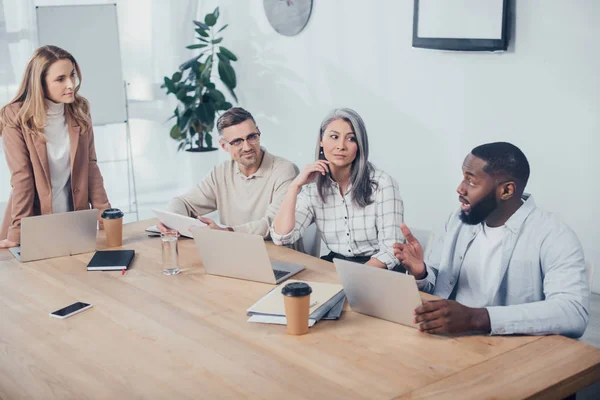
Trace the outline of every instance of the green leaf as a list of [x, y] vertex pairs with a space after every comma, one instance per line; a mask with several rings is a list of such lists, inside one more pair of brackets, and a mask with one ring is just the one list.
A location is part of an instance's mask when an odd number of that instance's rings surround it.
[[221, 106], [221, 110], [227, 110], [233, 107], [233, 105], [232, 104], [228, 102], [224, 102]]
[[198, 38], [198, 40], [205, 43], [209, 43], [210, 42], [206, 39], [202, 38]]
[[173, 82], [167, 77], [164, 77], [164, 82], [167, 89], [167, 94], [171, 93], [175, 93], [175, 86]]
[[179, 100], [183, 100], [187, 93], [187, 89], [184, 87], [182, 87], [177, 91], [176, 96]]
[[204, 136], [204, 139], [206, 143], [208, 149], [213, 147], [212, 145], [213, 141], [212, 136], [210, 133], [206, 132]]
[[186, 46], [187, 49], [194, 49], [203, 48], [209, 46], [206, 44], [194, 44], [192, 45]]
[[204, 69], [201, 74], [200, 79], [202, 82], [209, 82], [210, 80], [210, 74], [213, 61], [213, 58], [211, 54], [206, 60]]
[[194, 57], [181, 64], [179, 68], [182, 72], [183, 71], [191, 67], [202, 55], [202, 54], [199, 55]]
[[208, 94], [210, 98], [212, 98], [215, 102], [219, 104], [222, 103], [226, 101], [225, 97], [222, 92], [221, 92], [218, 90], [211, 90]]
[[212, 45], [213, 44], [217, 44], [221, 42], [222, 42], [223, 38], [216, 38], [218, 39], [211, 40]]
[[230, 62], [230, 60], [222, 54], [221, 53], [217, 53], [217, 57], [218, 57], [220, 61], [228, 63]]
[[199, 21], [193, 21], [193, 23], [197, 26], [202, 29], [207, 30], [209, 29], [209, 27], [203, 23]]
[[195, 75], [196, 77], [196, 72], [200, 67], [201, 63], [198, 61], [194, 61], [192, 64], [192, 68], [191, 66], [188, 82], [194, 83], [193, 82]]
[[197, 32], [200, 36], [205, 37], [209, 37], [209, 35], [205, 30], [201, 29], [196, 29], [195, 32]]
[[190, 105], [194, 103], [196, 97], [186, 96], [181, 99], [182, 103], [187, 104], [185, 105]]
[[173, 82], [178, 82], [180, 81], [182, 77], [182, 73], [178, 71], [173, 74], [172, 79]]
[[211, 90], [214, 90], [216, 86], [215, 85], [214, 83], [210, 82], [209, 82], [205, 84], [206, 87]]
[[192, 114], [192, 112], [189, 108], [179, 119], [178, 124], [179, 128], [182, 133], [187, 131], [189, 127], [188, 123]]
[[181, 140], [182, 136], [182, 134], [178, 125], [176, 123], [171, 129], [170, 133], [170, 137], [175, 140]]
[[233, 89], [226, 86], [231, 95], [234, 99], [237, 103], [238, 101], [238, 99]]
[[178, 146], [177, 151], [181, 151], [186, 144], [185, 140], [184, 142], [183, 140]]
[[236, 75], [234, 70], [230, 64], [230, 63], [220, 61], [218, 67], [219, 75], [224, 84], [230, 89], [234, 89], [237, 83], [236, 79]]
[[196, 110], [196, 115], [200, 120], [200, 121], [206, 125], [209, 125], [213, 123], [215, 116], [215, 111], [214, 109], [210, 103], [202, 103]]
[[217, 19], [214, 14], [210, 14], [210, 13], [205, 16], [205, 24], [209, 26], [210, 27], [214, 26], [216, 23]]
[[226, 24], [218, 30], [217, 33], [219, 33], [224, 30], [228, 27], [228, 24]]
[[221, 54], [226, 57], [230, 60], [233, 61], [237, 61], [238, 59], [236, 55], [226, 48], [221, 46], [219, 48]]
[[212, 14], [216, 17], [214, 18], [218, 18], [220, 14], [220, 12], [219, 7], [216, 7]]

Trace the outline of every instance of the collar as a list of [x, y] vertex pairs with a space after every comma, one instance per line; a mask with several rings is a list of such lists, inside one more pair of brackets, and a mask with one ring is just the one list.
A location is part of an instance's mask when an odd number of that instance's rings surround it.
[[533, 212], [536, 207], [535, 201], [532, 196], [528, 194], [524, 194], [522, 198], [524, 201], [520, 208], [510, 217], [504, 225], [508, 229], [515, 234], [519, 232], [522, 226], [529, 215]]
[[56, 103], [48, 99], [45, 99], [45, 103], [47, 108], [46, 111], [47, 115], [51, 117], [56, 117], [64, 115], [65, 104], [63, 103]]
[[[330, 188], [331, 186], [334, 190], [334, 194], [339, 194], [339, 185], [336, 181], [332, 179], [331, 174], [327, 174], [327, 178], [330, 184]], [[352, 182], [350, 181], [346, 190], [346, 192], [344, 195], [344, 197], [351, 193], [352, 186]]]

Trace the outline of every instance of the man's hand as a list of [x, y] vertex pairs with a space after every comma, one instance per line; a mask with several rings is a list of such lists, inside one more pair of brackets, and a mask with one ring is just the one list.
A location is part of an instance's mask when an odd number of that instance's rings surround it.
[[401, 223], [401, 230], [407, 242], [406, 244], [394, 243], [393, 246], [394, 254], [398, 259], [406, 268], [410, 274], [414, 276], [417, 280], [422, 279], [426, 276], [426, 272], [422, 247], [419, 242], [414, 236], [406, 225], [407, 224]]
[[217, 224], [212, 219], [199, 216], [198, 219], [199, 220], [207, 225], [207, 228], [216, 230], [229, 231], [233, 231], [233, 229], [228, 227], [225, 228], [221, 227]]
[[15, 242], [10, 241], [7, 239], [5, 239], [0, 241], [0, 249], [11, 248], [20, 246], [19, 245], [19, 244]]
[[489, 314], [485, 308], [473, 308], [467, 307], [455, 301], [449, 300], [438, 300], [434, 301], [428, 301], [416, 309], [414, 322], [418, 324], [420, 331], [432, 334], [456, 334], [477, 331], [489, 332], [491, 328], [490, 323]]
[[166, 226], [161, 222], [160, 222], [156, 225], [157, 227], [157, 228], [161, 233], [165, 233], [171, 230], [171, 229]]

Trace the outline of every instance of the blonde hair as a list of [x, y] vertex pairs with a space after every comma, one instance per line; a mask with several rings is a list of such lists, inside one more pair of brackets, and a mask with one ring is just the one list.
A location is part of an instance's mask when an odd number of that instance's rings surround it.
[[47, 106], [45, 100], [47, 96], [46, 89], [46, 77], [49, 67], [57, 61], [67, 59], [72, 62], [78, 79], [74, 91], [74, 102], [65, 104], [65, 115], [69, 125], [74, 123], [80, 126], [80, 131], [82, 135], [93, 127], [89, 113], [89, 104], [87, 100], [78, 94], [81, 84], [82, 77], [80, 69], [74, 57], [68, 52], [56, 46], [48, 45], [39, 48], [34, 52], [26, 67], [25, 72], [16, 96], [5, 106], [0, 111], [0, 136], [4, 127], [10, 123], [6, 117], [7, 108], [13, 104], [21, 102], [22, 104], [16, 116], [15, 126], [21, 128], [24, 134], [30, 134], [44, 139], [43, 130], [46, 124], [46, 118]]

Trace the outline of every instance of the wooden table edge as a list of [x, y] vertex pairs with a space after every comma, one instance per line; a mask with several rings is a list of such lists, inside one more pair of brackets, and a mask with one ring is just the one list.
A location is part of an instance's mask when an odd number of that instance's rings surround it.
[[[596, 382], [600, 381], [600, 350], [585, 343], [557, 335], [550, 336], [540, 336], [538, 339], [525, 344], [459, 371], [447, 376], [440, 380], [412, 391], [394, 397], [394, 399], [403, 399], [446, 398], [435, 393], [440, 391], [437, 388], [445, 386], [452, 387], [458, 382], [462, 381], [462, 376], [472, 371], [484, 371], [486, 366], [496, 364], [501, 360], [505, 359], [523, 351], [527, 347], [543, 345], [553, 346], [554, 345], [573, 345], [577, 347], [581, 347], [585, 350], [596, 353], [595, 361], [591, 363], [584, 369], [572, 375], [564, 374], [565, 376], [558, 381], [544, 387], [540, 387], [536, 393], [529, 395], [525, 394], [517, 398], [530, 399], [562, 399], [578, 391], [587, 387]], [[490, 393], [491, 396], [497, 396], [497, 393]], [[544, 374], [544, 371], [539, 371], [538, 374]]]

